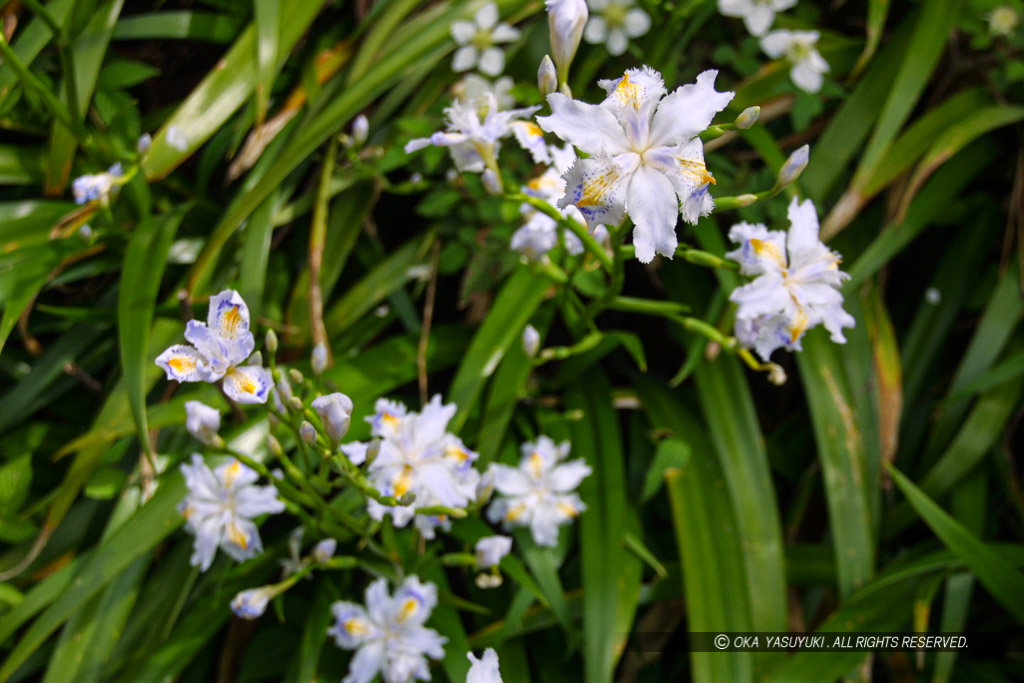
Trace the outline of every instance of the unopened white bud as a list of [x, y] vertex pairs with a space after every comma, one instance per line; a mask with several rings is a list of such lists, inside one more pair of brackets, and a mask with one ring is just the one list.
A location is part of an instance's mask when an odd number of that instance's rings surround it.
[[292, 382], [301, 385], [304, 381], [304, 376], [298, 369], [294, 368], [289, 368], [288, 374]]
[[321, 342], [314, 347], [311, 356], [311, 368], [314, 375], [318, 377], [323, 374], [327, 367], [329, 358], [328, 349], [325, 343]]
[[301, 400], [297, 396], [292, 396], [287, 402], [288, 407], [292, 410], [297, 411], [302, 411], [304, 406]]
[[786, 161], [780, 170], [777, 182], [777, 187], [784, 187], [788, 186], [797, 180], [808, 164], [809, 160], [809, 145], [805, 144], [793, 152]]
[[331, 440], [336, 444], [347, 434], [350, 426], [353, 403], [349, 397], [339, 392], [317, 397], [311, 404], [323, 423], [324, 429]]
[[581, 40], [589, 15], [587, 3], [583, 0], [546, 0], [545, 4], [548, 14], [550, 37], [553, 59], [557, 69], [559, 79], [563, 82], [567, 81], [568, 72]]
[[743, 110], [739, 116], [735, 120], [735, 124], [738, 129], [749, 129], [758, 121], [761, 109], [759, 106], [754, 106]]
[[268, 447], [271, 453], [277, 457], [281, 457], [284, 455], [284, 451], [280, 443], [273, 434], [268, 434], [267, 439]]
[[550, 56], [545, 55], [541, 62], [538, 71], [538, 88], [542, 98], [546, 98], [549, 93], [556, 92], [558, 88], [558, 80], [555, 66]]
[[334, 555], [336, 551], [337, 543], [335, 539], [329, 538], [321, 541], [314, 547], [312, 554], [315, 561], [322, 564], [330, 560]]
[[278, 339], [276, 333], [271, 329], [266, 331], [265, 342], [268, 352], [272, 354], [276, 353], [278, 346]]
[[261, 351], [256, 350], [250, 357], [247, 364], [249, 365], [262, 367], [263, 363], [263, 359]]
[[361, 113], [354, 121], [352, 127], [352, 139], [356, 146], [361, 146], [367, 141], [369, 130], [369, 123], [367, 117]]
[[534, 358], [540, 347], [540, 333], [531, 325], [527, 325], [523, 331], [521, 341], [523, 350], [528, 358]]
[[317, 433], [315, 427], [309, 422], [304, 420], [300, 426], [299, 432], [302, 439], [307, 445], [315, 445], [317, 437]]
[[145, 133], [138, 139], [136, 148], [139, 154], [143, 154], [147, 152], [151, 146], [152, 142], [152, 137], [147, 133]]
[[776, 363], [769, 364], [768, 375], [769, 382], [780, 387], [787, 382], [787, 375], [784, 369]]

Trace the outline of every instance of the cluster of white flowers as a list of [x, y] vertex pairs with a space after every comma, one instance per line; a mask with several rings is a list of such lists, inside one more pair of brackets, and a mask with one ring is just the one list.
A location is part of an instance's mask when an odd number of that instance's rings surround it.
[[565, 175], [566, 195], [558, 202], [561, 209], [574, 204], [593, 231], [599, 224], [618, 225], [627, 214], [633, 221], [636, 256], [642, 262], [649, 263], [656, 253], [672, 258], [678, 243], [675, 228], [680, 213], [687, 222], [696, 223], [699, 217], [709, 215], [714, 205], [707, 188], [715, 180], [704, 164], [703, 146], [698, 135], [709, 127], [714, 115], [726, 107], [735, 94], [713, 89], [717, 71], [704, 71], [694, 84], [683, 86], [668, 95], [660, 73], [648, 67], [627, 70], [621, 78], [599, 82], [608, 95], [600, 105], [586, 104], [556, 92], [547, 96], [553, 113], [537, 119], [543, 129], [574, 145], [588, 156], [575, 162]]
[[453, 57], [452, 69], [457, 72], [469, 71], [475, 68], [490, 76], [498, 76], [503, 72], [505, 64], [505, 55], [499, 44], [515, 41], [520, 37], [520, 31], [505, 23], [499, 23], [499, 11], [495, 3], [487, 3], [477, 11], [473, 21], [455, 21], [451, 27], [451, 35], [459, 46]]
[[747, 29], [752, 35], [760, 38], [761, 49], [772, 59], [785, 58], [791, 65], [790, 75], [796, 86], [809, 93], [816, 93], [822, 88], [823, 75], [829, 71], [829, 65], [817, 50], [816, 45], [820, 35], [818, 31], [807, 31], [780, 29], [769, 32], [777, 13], [792, 8], [797, 4], [797, 0], [718, 0], [719, 12], [725, 16], [742, 18]]
[[419, 413], [407, 411], [405, 405], [384, 399], [378, 400], [375, 406], [376, 413], [369, 418], [373, 441], [348, 443], [341, 450], [356, 466], [368, 461], [367, 478], [384, 495], [409, 500], [408, 505], [386, 506], [372, 499], [367, 501], [369, 515], [378, 520], [389, 514], [396, 526], [402, 527], [415, 517], [415, 525], [426, 538], [433, 538], [436, 527], [448, 528], [451, 521], [442, 516], [416, 514], [418, 509], [429, 506], [464, 508], [476, 498], [480, 475], [472, 465], [479, 455], [467, 448], [460, 439], [446, 429], [456, 410], [455, 404], [443, 404], [438, 394]]
[[809, 199], [801, 203], [794, 197], [789, 207], [790, 228], [788, 232], [770, 230], [763, 224], [738, 223], [731, 228], [729, 238], [741, 246], [725, 255], [740, 264], [740, 272], [756, 279], [735, 290], [729, 298], [738, 305], [735, 335], [743, 346], [754, 349], [766, 362], [777, 347], [800, 350], [800, 340], [805, 331], [821, 323], [829, 331], [834, 342], [846, 343], [841, 329], [854, 326], [855, 320], [842, 308], [843, 298], [839, 288], [849, 275], [839, 270], [840, 256], [826, 247], [819, 239], [819, 225], [814, 204]]
[[192, 345], [172, 345], [156, 359], [156, 364], [166, 371], [167, 378], [182, 382], [216, 382], [223, 379], [222, 388], [230, 398], [240, 403], [266, 403], [271, 383], [269, 375], [259, 364], [241, 366], [251, 355], [256, 343], [250, 328], [250, 317], [247, 305], [236, 290], [227, 290], [211, 297], [207, 324], [193, 320], [186, 324], [185, 337]]

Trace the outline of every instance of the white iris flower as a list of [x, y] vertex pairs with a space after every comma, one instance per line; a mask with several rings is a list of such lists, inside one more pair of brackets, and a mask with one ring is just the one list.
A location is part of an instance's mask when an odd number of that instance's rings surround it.
[[256, 342], [250, 330], [250, 317], [248, 308], [241, 296], [235, 290], [227, 290], [211, 297], [207, 324], [193, 320], [186, 324], [185, 338], [193, 345], [172, 345], [156, 359], [156, 364], [166, 371], [167, 378], [182, 382], [216, 382], [223, 379], [223, 389], [230, 398], [240, 403], [265, 403], [271, 386], [269, 374], [260, 366], [254, 365], [239, 367], [252, 353]]
[[671, 258], [678, 243], [675, 231], [678, 213], [691, 224], [711, 212], [714, 205], [707, 188], [715, 180], [705, 166], [702, 144], [697, 136], [709, 126], [715, 114], [726, 107], [735, 94], [731, 92], [718, 92], [713, 88], [717, 71], [706, 71], [699, 75], [696, 83], [683, 86], [667, 95], [661, 75], [649, 67], [628, 70], [621, 78], [599, 82], [609, 95], [600, 105], [587, 104], [554, 92], [547, 97], [554, 113], [537, 119], [542, 128], [571, 143], [590, 157], [578, 160], [565, 175], [568, 190], [558, 206], [576, 205], [592, 229], [600, 224], [618, 225], [627, 213], [635, 224], [633, 239], [638, 260], [648, 264], [657, 253]]
[[718, 0], [719, 11], [723, 16], [742, 18], [747, 29], [751, 34], [758, 37], [764, 35], [772, 25], [776, 13], [789, 9], [797, 4], [797, 0]]
[[387, 581], [382, 578], [372, 582], [365, 592], [366, 606], [344, 601], [335, 602], [332, 608], [335, 623], [328, 631], [340, 648], [357, 651], [351, 661], [348, 674], [342, 683], [370, 683], [379, 672], [385, 683], [409, 683], [413, 680], [431, 680], [427, 658], [438, 660], [444, 657], [443, 646], [448, 640], [432, 629], [424, 626], [437, 602], [437, 590], [434, 584], [420, 582], [416, 576], [410, 576], [398, 587], [393, 596], [388, 594]]
[[212, 564], [218, 546], [239, 563], [262, 552], [262, 544], [256, 525], [252, 520], [260, 515], [278, 513], [284, 511], [284, 505], [277, 497], [275, 486], [255, 486], [258, 474], [235, 459], [212, 470], [206, 465], [200, 455], [194, 453], [190, 464], [180, 465], [189, 492], [179, 506], [179, 510], [186, 520], [186, 528], [196, 537], [190, 563], [204, 571]]
[[457, 101], [445, 110], [447, 126], [445, 131], [439, 131], [426, 138], [412, 139], [404, 148], [407, 154], [432, 146], [448, 147], [457, 169], [461, 172], [481, 173], [488, 167], [494, 169], [500, 149], [500, 140], [514, 132], [513, 122], [532, 115], [540, 108], [538, 106], [501, 111], [496, 95], [487, 91], [482, 98], [465, 101]]
[[839, 270], [840, 256], [826, 247], [818, 238], [819, 226], [814, 204], [809, 199], [801, 203], [794, 197], [787, 211], [791, 225], [788, 232], [768, 230], [763, 224], [738, 223], [731, 228], [729, 238], [741, 246], [725, 255], [739, 263], [741, 273], [756, 277], [753, 281], [735, 290], [729, 298], [738, 305], [736, 335], [743, 345], [755, 349], [766, 362], [775, 349], [800, 350], [800, 339], [806, 330], [822, 323], [835, 343], [846, 343], [841, 329], [854, 326], [856, 320], [842, 308], [843, 300], [840, 288], [849, 275]]
[[779, 29], [769, 33], [761, 39], [761, 48], [772, 59], [786, 58], [791, 65], [790, 75], [794, 83], [801, 89], [809, 93], [817, 93], [822, 87], [824, 74], [830, 70], [829, 65], [817, 50], [816, 45], [820, 35], [818, 31], [794, 31]]
[[368, 479], [382, 494], [400, 499], [410, 494], [413, 498], [409, 505], [386, 506], [372, 499], [367, 501], [368, 512], [375, 519], [380, 520], [389, 514], [397, 527], [405, 526], [415, 515], [417, 527], [426, 538], [433, 538], [436, 527], [447, 527], [451, 522], [440, 517], [415, 514], [418, 508], [438, 505], [455, 508], [465, 508], [475, 497], [480, 475], [472, 466], [478, 455], [466, 448], [461, 439], [447, 431], [447, 426], [456, 411], [455, 404], [444, 405], [438, 394], [419, 413], [407, 411], [404, 405], [382, 399], [376, 403], [376, 414], [368, 418], [375, 441], [367, 444], [347, 444], [342, 450], [356, 464], [365, 461], [368, 448], [374, 448], [376, 453], [367, 470]]
[[498, 495], [489, 507], [486, 515], [494, 523], [502, 522], [506, 528], [518, 526], [529, 527], [534, 540], [538, 545], [553, 546], [557, 545], [559, 526], [570, 522], [587, 508], [574, 491], [584, 478], [592, 473], [591, 468], [581, 459], [563, 463], [570, 450], [569, 442], [557, 444], [547, 436], [540, 436], [535, 443], [526, 443], [521, 447], [522, 457], [518, 467], [496, 464], [492, 465]]
[[515, 41], [519, 38], [521, 32], [505, 23], [499, 23], [499, 12], [495, 3], [488, 3], [479, 10], [472, 21], [457, 21], [452, 23], [451, 30], [452, 36], [460, 47], [455, 51], [451, 68], [458, 73], [476, 68], [489, 76], [498, 76], [505, 68], [505, 54], [497, 44]]
[[584, 32], [584, 39], [591, 44], [605, 44], [609, 53], [614, 56], [622, 55], [628, 47], [629, 39], [639, 37], [647, 33], [651, 24], [649, 15], [642, 9], [634, 6], [635, 0], [589, 0], [590, 9], [594, 12], [590, 17]]

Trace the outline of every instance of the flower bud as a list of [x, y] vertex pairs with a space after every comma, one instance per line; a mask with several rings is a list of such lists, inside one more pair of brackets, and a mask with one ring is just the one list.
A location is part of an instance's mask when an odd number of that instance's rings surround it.
[[199, 401], [191, 400], [185, 402], [186, 418], [186, 428], [193, 437], [205, 445], [214, 446], [223, 445], [223, 441], [218, 435], [221, 419], [221, 415], [219, 411]]
[[780, 188], [788, 186], [797, 180], [809, 162], [809, 145], [805, 145], [794, 151], [786, 161], [779, 172], [776, 187]]
[[265, 341], [266, 347], [269, 353], [274, 354], [278, 349], [278, 339], [276, 334], [273, 329], [268, 329], [265, 336]]
[[[287, 404], [294, 396], [291, 386], [287, 379], [283, 376], [281, 376], [276, 385], [276, 392], [279, 397], [279, 399]], [[285, 404], [278, 407], [279, 411], [284, 412], [285, 410]]]
[[755, 106], [744, 109], [735, 120], [735, 126], [739, 129], [749, 129], [758, 121], [761, 109], [759, 106]]
[[257, 350], [250, 357], [247, 364], [249, 365], [258, 366], [262, 367], [263, 361], [262, 352]]
[[758, 197], [754, 194], [748, 193], [736, 197], [737, 206], [742, 207], [750, 206], [758, 201]]
[[540, 344], [540, 334], [533, 326], [528, 324], [523, 331], [521, 341], [523, 350], [528, 358], [534, 358], [539, 350]]
[[327, 368], [329, 357], [327, 347], [325, 343], [321, 342], [314, 347], [311, 356], [311, 368], [314, 375], [320, 377]]
[[503, 191], [499, 177], [493, 170], [488, 168], [482, 174], [481, 178], [483, 186], [488, 193], [493, 196], [500, 196]]
[[415, 502], [416, 498], [416, 494], [413, 492], [406, 492], [399, 500], [399, 504], [403, 506], [410, 506]]
[[301, 424], [299, 430], [302, 440], [309, 445], [315, 445], [317, 437], [317, 433], [315, 427], [309, 422], [304, 420]]
[[366, 141], [368, 137], [369, 127], [368, 119], [365, 115], [361, 114], [354, 120], [352, 127], [352, 139], [356, 147], [357, 146], [362, 146]]
[[776, 363], [769, 363], [768, 378], [771, 383], [777, 386], [783, 385], [787, 380], [787, 375], [784, 369]]
[[541, 97], [546, 99], [547, 95], [552, 92], [556, 92], [558, 88], [558, 80], [556, 70], [553, 62], [550, 56], [546, 55], [541, 62], [538, 71], [538, 87]]
[[246, 590], [238, 593], [231, 602], [231, 609], [237, 617], [248, 620], [253, 620], [263, 615], [271, 599], [276, 596], [279, 591], [273, 586], [264, 586], [259, 588]]
[[136, 150], [140, 154], [145, 154], [151, 146], [152, 142], [151, 134], [145, 133], [140, 136], [137, 142]]
[[496, 535], [483, 538], [478, 541], [474, 548], [475, 555], [478, 567], [482, 569], [489, 568], [498, 565], [503, 557], [507, 555], [510, 551], [512, 546], [512, 537], [501, 535]]
[[284, 457], [284, 451], [280, 443], [273, 434], [268, 434], [267, 439], [268, 448], [273, 455], [277, 457]]
[[336, 551], [337, 543], [335, 539], [329, 538], [321, 541], [313, 548], [312, 555], [315, 561], [322, 564], [328, 562], [334, 555]]
[[289, 368], [288, 373], [290, 379], [293, 383], [301, 385], [304, 381], [304, 376], [298, 369], [294, 368]]
[[93, 234], [93, 230], [89, 224], [83, 224], [79, 229], [79, 234], [83, 239], [88, 240], [92, 239]]
[[500, 587], [503, 581], [501, 574], [485, 573], [487, 572], [478, 574], [475, 580], [477, 586], [482, 589], [488, 589]]
[[304, 406], [301, 400], [297, 396], [292, 396], [287, 402], [288, 407], [292, 410], [301, 412], [303, 410]]
[[586, 0], [546, 0], [545, 4], [548, 14], [550, 38], [554, 63], [557, 67], [558, 79], [562, 82], [567, 81], [568, 71], [580, 43], [585, 25], [589, 16]]
[[349, 397], [339, 392], [318, 397], [311, 404], [323, 423], [324, 429], [333, 443], [337, 444], [348, 432], [350, 425], [353, 403]]

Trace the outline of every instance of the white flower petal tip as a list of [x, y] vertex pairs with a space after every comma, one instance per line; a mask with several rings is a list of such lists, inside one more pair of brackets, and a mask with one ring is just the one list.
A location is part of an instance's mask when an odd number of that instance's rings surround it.
[[499, 564], [502, 558], [510, 553], [512, 545], [512, 537], [497, 535], [480, 539], [476, 544], [474, 550], [478, 568], [485, 569], [493, 567]]
[[[843, 298], [840, 288], [849, 275], [839, 270], [840, 256], [820, 242], [817, 214], [810, 199], [801, 203], [794, 197], [789, 206], [790, 228], [788, 232], [770, 231], [763, 225], [740, 223], [733, 226], [729, 233], [730, 240], [739, 244], [738, 248], [725, 256], [739, 263], [741, 273], [756, 277], [753, 281], [735, 290], [729, 299], [738, 305], [735, 334], [743, 347], [753, 349], [767, 362], [775, 349], [800, 350], [800, 341], [805, 331], [821, 324], [828, 330], [834, 343], [845, 343], [842, 328], [853, 327], [856, 321], [842, 308]], [[776, 370], [774, 378], [781, 377]]]
[[536, 544], [544, 546], [555, 546], [558, 540], [559, 528], [569, 523], [587, 508], [574, 491], [583, 479], [591, 474], [592, 470], [582, 459], [562, 463], [571, 448], [568, 442], [557, 444], [547, 436], [540, 436], [537, 441], [523, 444], [520, 465], [516, 468], [498, 464], [492, 465], [495, 489], [498, 494], [487, 509], [487, 517], [494, 523], [501, 523], [507, 528], [528, 527]]
[[444, 646], [448, 639], [424, 625], [437, 603], [437, 589], [433, 584], [420, 582], [416, 576], [410, 576], [399, 585], [393, 595], [389, 594], [386, 579], [377, 579], [367, 588], [365, 596], [366, 606], [344, 601], [334, 603], [331, 610], [335, 621], [328, 632], [340, 649], [357, 650], [351, 661], [349, 673], [345, 680], [351, 683], [368, 683], [380, 673], [384, 681], [408, 683], [414, 680], [430, 680], [428, 659], [439, 660], [444, 657]]
[[195, 536], [194, 548], [190, 563], [204, 571], [211, 565], [218, 547], [234, 559], [240, 562], [262, 553], [261, 539], [253, 519], [261, 515], [278, 513], [284, 511], [284, 505], [277, 497], [275, 486], [255, 486], [258, 474], [235, 459], [211, 471], [199, 454], [193, 454], [190, 464], [182, 464], [181, 468], [188, 491], [179, 508], [186, 521], [186, 529]]
[[481, 658], [477, 659], [472, 652], [466, 654], [471, 663], [471, 666], [466, 679], [466, 683], [503, 683], [499, 668], [499, 659], [495, 650], [491, 648], [487, 648], [484, 652]]

